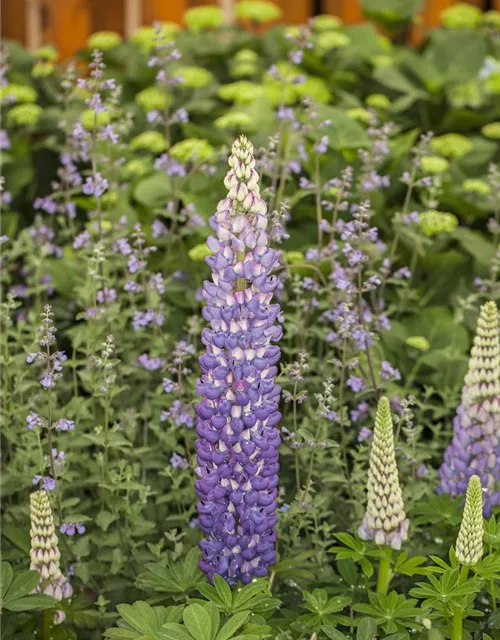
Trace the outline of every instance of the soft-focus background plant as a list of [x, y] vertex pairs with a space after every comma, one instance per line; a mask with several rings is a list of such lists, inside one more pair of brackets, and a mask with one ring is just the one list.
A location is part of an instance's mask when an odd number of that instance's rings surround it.
[[[500, 618], [497, 614], [500, 533], [494, 513], [485, 526], [485, 558], [468, 580], [453, 550], [462, 516], [462, 499], [436, 494], [444, 450], [449, 445], [481, 304], [499, 300], [500, 236], [500, 13], [459, 5], [444, 12], [441, 25], [417, 49], [399, 45], [399, 34], [413, 17], [396, 4], [365, 2], [372, 23], [345, 27], [333, 16], [318, 16], [302, 27], [274, 26], [264, 31], [258, 25], [278, 17], [270, 3], [241, 2], [238, 10], [254, 27], [226, 26], [216, 7], [193, 9], [185, 16], [186, 28], [164, 23], [140, 28], [128, 41], [111, 32], [95, 33], [74, 61], [60, 61], [56, 50], [48, 45], [31, 54], [14, 42], [3, 42], [1, 95], [2, 112], [2, 344], [2, 638], [100, 638], [144, 638], [215, 639], [387, 637], [462, 637], [456, 610], [465, 618], [463, 637], [500, 638]], [[231, 144], [242, 133], [253, 142], [262, 195], [267, 205], [271, 240], [280, 255], [275, 294], [284, 314], [278, 382], [282, 388], [277, 561], [268, 576], [232, 592], [221, 578], [211, 587], [198, 569], [200, 536], [195, 497], [195, 410], [203, 327], [201, 287], [210, 274], [205, 242], [218, 201], [228, 194], [224, 184]], [[367, 476], [377, 401], [387, 395], [394, 423], [395, 450], [409, 532], [399, 552], [391, 552], [357, 536], [365, 510]], [[39, 579], [30, 571], [30, 494], [37, 488], [47, 490], [58, 545], [44, 536], [73, 592], [71, 599], [32, 594]], [[500, 438], [499, 413], [491, 420], [491, 434]], [[395, 591], [376, 583], [377, 566]], [[495, 483], [500, 476], [496, 459], [491, 472]], [[35, 517], [47, 509], [41, 496]]]

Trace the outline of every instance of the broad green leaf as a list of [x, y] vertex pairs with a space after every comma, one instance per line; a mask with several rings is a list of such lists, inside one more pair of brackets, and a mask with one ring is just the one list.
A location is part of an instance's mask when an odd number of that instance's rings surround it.
[[158, 629], [157, 635], [160, 640], [193, 640], [193, 636], [189, 633], [188, 633], [183, 625], [176, 623], [166, 623], [159, 631]]
[[195, 640], [211, 640], [212, 627], [211, 624], [211, 617], [204, 607], [198, 604], [192, 604], [185, 609], [183, 613], [183, 620], [186, 627]]
[[40, 580], [40, 575], [35, 571], [27, 571], [16, 576], [12, 582], [4, 600], [4, 605], [24, 596], [32, 593], [37, 586]]
[[377, 635], [377, 626], [373, 618], [369, 617], [363, 617], [359, 623], [356, 634], [356, 640], [373, 640]]
[[132, 605], [126, 604], [117, 605], [117, 610], [125, 622], [138, 631], [142, 633], [151, 634], [153, 635], [157, 627], [157, 621], [155, 613], [151, 606], [145, 602], [139, 601]]
[[41, 610], [54, 608], [57, 602], [50, 596], [43, 594], [35, 594], [21, 597], [22, 598], [17, 598], [4, 604], [4, 608], [13, 612], [18, 612], [39, 609]]
[[12, 581], [13, 575], [13, 571], [11, 565], [7, 562], [2, 562], [0, 567], [1, 595], [2, 602], [6, 593], [7, 593]]
[[236, 631], [243, 625], [248, 618], [250, 612], [247, 611], [236, 614], [229, 619], [216, 636], [216, 640], [230, 640], [233, 636]]
[[321, 627], [321, 628], [325, 635], [332, 640], [347, 640], [347, 636], [342, 633], [332, 626], [325, 625]]
[[232, 593], [230, 588], [227, 582], [219, 575], [215, 574], [214, 579], [214, 586], [221, 600], [226, 606], [230, 606], [232, 601]]

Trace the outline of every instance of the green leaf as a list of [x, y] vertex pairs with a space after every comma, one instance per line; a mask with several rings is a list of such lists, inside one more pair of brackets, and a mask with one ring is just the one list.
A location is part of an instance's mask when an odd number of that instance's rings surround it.
[[216, 636], [216, 640], [228, 640], [233, 637], [234, 633], [243, 625], [248, 618], [250, 612], [247, 611], [236, 614], [229, 619]]
[[359, 623], [357, 630], [356, 636], [356, 640], [371, 640], [376, 637], [377, 631], [377, 626], [373, 618], [369, 617], [363, 617]]
[[170, 182], [167, 180], [164, 172], [156, 172], [140, 180], [134, 191], [134, 198], [141, 204], [152, 209], [164, 206], [168, 201], [171, 196]]
[[152, 607], [146, 602], [139, 601], [134, 603], [133, 605], [123, 604], [117, 606], [118, 611], [125, 622], [138, 631], [144, 634], [149, 634], [153, 635], [158, 627], [156, 615]]
[[7, 562], [2, 562], [0, 567], [1, 595], [1, 600], [3, 601], [6, 594], [11, 584], [13, 576], [13, 571], [11, 565]]
[[325, 634], [326, 636], [332, 640], [347, 640], [347, 636], [342, 633], [335, 628], [331, 626], [326, 625], [321, 627], [321, 629]]
[[214, 586], [221, 600], [226, 606], [230, 606], [232, 602], [232, 593], [230, 588], [228, 584], [222, 577], [215, 573], [214, 580]]
[[24, 596], [32, 593], [37, 586], [40, 580], [40, 575], [35, 571], [26, 571], [15, 577], [4, 599], [4, 606], [7, 606], [7, 604]]
[[35, 594], [33, 595], [29, 595], [4, 603], [4, 608], [13, 612], [18, 612], [38, 609], [41, 610], [54, 608], [57, 602], [50, 596], [43, 594]]
[[450, 30], [446, 29], [435, 29], [430, 36], [430, 44], [424, 53], [421, 64], [431, 63], [440, 74], [446, 83], [465, 83], [476, 78], [486, 56], [486, 46], [484, 38], [478, 33], [469, 29]]
[[165, 623], [157, 633], [158, 637], [162, 640], [193, 640], [193, 636], [188, 633], [183, 625], [176, 623]]
[[495, 253], [495, 249], [492, 243], [487, 241], [480, 233], [464, 227], [459, 227], [451, 234], [472, 257], [482, 266], [486, 268], [489, 268]]
[[196, 604], [192, 604], [185, 609], [183, 613], [183, 620], [186, 627], [195, 640], [211, 640], [212, 627], [210, 615], [202, 605]]
[[369, 145], [369, 140], [365, 130], [361, 124], [347, 115], [342, 109], [325, 105], [318, 105], [317, 108], [319, 118], [323, 121], [328, 120], [331, 124], [324, 128], [313, 130], [310, 134], [311, 139], [318, 140], [322, 135], [327, 135], [329, 139], [329, 146], [338, 151], [346, 149], [355, 149]]

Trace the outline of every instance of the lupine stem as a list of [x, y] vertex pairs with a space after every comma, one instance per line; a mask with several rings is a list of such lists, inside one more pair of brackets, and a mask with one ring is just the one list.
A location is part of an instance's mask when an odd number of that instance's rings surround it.
[[392, 576], [391, 564], [392, 552], [392, 548], [388, 546], [384, 548], [384, 556], [380, 559], [376, 590], [378, 594], [386, 595], [388, 591], [389, 586]]
[[42, 612], [42, 634], [43, 640], [52, 640], [52, 614], [49, 609]]
[[[453, 613], [452, 625], [451, 634], [451, 640], [462, 640], [463, 634], [463, 615], [464, 609], [460, 606], [455, 606]], [[468, 571], [469, 570], [467, 566], [462, 566], [458, 582], [459, 585], [464, 583], [467, 579]]]

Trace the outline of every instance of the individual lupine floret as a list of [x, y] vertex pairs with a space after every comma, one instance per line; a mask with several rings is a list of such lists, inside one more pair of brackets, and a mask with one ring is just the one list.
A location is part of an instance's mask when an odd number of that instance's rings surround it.
[[401, 543], [407, 539], [409, 522], [406, 517], [396, 462], [392, 419], [389, 400], [385, 397], [381, 397], [377, 408], [373, 438], [370, 454], [367, 489], [367, 505], [365, 515], [359, 529], [359, 534], [362, 539], [366, 540], [373, 539], [377, 545], [388, 545], [395, 549], [401, 549]]
[[232, 584], [239, 580], [245, 583], [267, 574], [268, 568], [275, 560], [278, 454], [280, 437], [277, 425], [281, 418], [278, 407], [281, 388], [274, 382], [281, 350], [274, 343], [282, 337], [281, 312], [278, 304], [272, 304], [272, 297], [278, 280], [269, 274], [279, 261], [276, 252], [268, 246], [266, 205], [260, 196], [252, 144], [243, 135], [234, 143], [229, 161], [230, 169], [225, 179], [228, 197], [220, 201], [210, 222], [217, 235], [206, 242], [214, 255], [205, 259], [212, 270], [212, 282], [205, 282], [203, 295], [207, 303], [202, 313], [211, 326], [201, 333], [207, 352], [199, 358], [202, 373], [196, 389], [203, 399], [197, 406], [198, 460], [196, 490], [200, 525], [206, 537], [200, 544], [203, 553], [200, 567], [211, 579], [216, 572]]
[[[69, 598], [72, 594], [72, 586], [62, 573], [59, 565], [60, 555], [58, 547], [58, 540], [55, 530], [52, 512], [48, 495], [45, 490], [40, 490], [30, 494], [31, 544], [30, 556], [31, 560], [30, 569], [39, 573], [40, 581], [35, 590], [38, 593], [42, 593], [52, 596], [55, 600], [60, 601], [64, 598]], [[55, 622], [62, 622], [65, 616], [64, 612], [56, 611]]]
[[500, 503], [500, 348], [498, 311], [495, 302], [487, 302], [481, 308], [475, 337], [463, 386], [461, 402], [454, 419], [454, 429], [452, 441], [444, 455], [444, 462], [440, 469], [440, 480], [439, 493], [447, 493], [454, 497], [465, 494], [469, 478], [473, 475], [478, 475], [485, 490], [484, 509], [485, 515], [490, 515], [492, 507]]
[[480, 479], [477, 475], [473, 475], [470, 479], [467, 487], [465, 505], [461, 524], [456, 543], [456, 556], [458, 561], [462, 564], [472, 566], [476, 564], [481, 560], [483, 553], [483, 511], [482, 488]]

